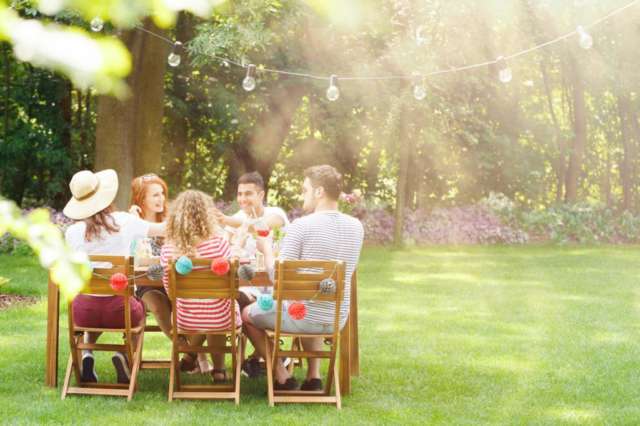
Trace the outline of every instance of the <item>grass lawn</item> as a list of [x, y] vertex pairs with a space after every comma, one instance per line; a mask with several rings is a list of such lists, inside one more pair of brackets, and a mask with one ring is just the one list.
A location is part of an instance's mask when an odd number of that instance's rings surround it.
[[[359, 274], [361, 377], [354, 378], [352, 394], [344, 398], [341, 412], [330, 406], [267, 406], [264, 379], [242, 381], [242, 403], [185, 401], [167, 402], [168, 371], [145, 370], [139, 375], [140, 387], [132, 402], [114, 398], [71, 396], [61, 402], [60, 391], [43, 387], [46, 320], [46, 301], [0, 311], [0, 423], [64, 423], [75, 422], [140, 424], [144, 423], [341, 424], [383, 423], [500, 424], [632, 424], [640, 418], [640, 293], [637, 285], [640, 274], [638, 247], [447, 247], [392, 251], [373, 247], [364, 251]], [[13, 279], [1, 292], [45, 296], [46, 288], [45, 274], [32, 259], [1, 256], [0, 275]], [[168, 341], [158, 335], [145, 340], [145, 352], [168, 357]], [[60, 378], [68, 355], [66, 316], [62, 318]], [[98, 374], [102, 377], [114, 377], [108, 355], [98, 359]]]

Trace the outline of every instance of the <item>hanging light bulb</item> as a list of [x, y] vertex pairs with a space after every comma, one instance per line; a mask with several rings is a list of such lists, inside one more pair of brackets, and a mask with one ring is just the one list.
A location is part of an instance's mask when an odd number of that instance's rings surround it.
[[428, 41], [428, 37], [424, 36], [423, 33], [425, 29], [422, 25], [416, 29], [415, 34], [415, 39], [417, 46], [421, 46], [427, 43]]
[[586, 50], [590, 49], [593, 45], [593, 38], [587, 32], [583, 26], [578, 26], [576, 30], [579, 36], [579, 43], [580, 47]]
[[104, 21], [99, 17], [95, 17], [91, 20], [90, 24], [91, 30], [94, 32], [101, 32], [104, 26]]
[[337, 76], [335, 75], [331, 75], [329, 81], [329, 87], [326, 92], [326, 96], [329, 101], [335, 101], [339, 98], [340, 94], [340, 92], [337, 86]]
[[175, 41], [174, 44], [172, 51], [168, 56], [167, 60], [168, 64], [172, 67], [176, 67], [180, 65], [181, 61], [181, 57], [178, 52], [182, 48], [183, 44], [179, 41]]
[[498, 75], [499, 81], [505, 84], [510, 83], [513, 77], [511, 68], [508, 65], [505, 58], [501, 56], [495, 61], [499, 69]]
[[244, 90], [249, 92], [250, 91], [254, 90], [256, 86], [256, 81], [254, 76], [255, 72], [255, 65], [251, 64], [250, 63], [247, 67], [247, 73], [245, 77], [242, 82], [242, 86]]
[[413, 85], [413, 95], [416, 100], [420, 101], [426, 98], [427, 92], [424, 82], [424, 78], [419, 74], [414, 72]]

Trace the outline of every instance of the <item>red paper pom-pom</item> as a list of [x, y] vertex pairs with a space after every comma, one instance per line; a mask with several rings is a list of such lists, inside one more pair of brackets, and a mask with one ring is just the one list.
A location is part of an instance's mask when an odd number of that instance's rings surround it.
[[268, 228], [264, 229], [258, 229], [256, 232], [258, 236], [262, 237], [266, 237], [269, 235], [270, 231], [270, 229]]
[[295, 320], [301, 320], [305, 318], [306, 314], [306, 309], [305, 305], [299, 302], [295, 302], [288, 306], [288, 313], [291, 318]]
[[220, 276], [227, 274], [229, 272], [230, 266], [228, 260], [221, 258], [217, 258], [212, 261], [211, 268], [212, 272]]
[[128, 283], [128, 279], [126, 275], [122, 273], [116, 273], [110, 276], [110, 284], [112, 289], [116, 291], [120, 291], [125, 289], [127, 287]]

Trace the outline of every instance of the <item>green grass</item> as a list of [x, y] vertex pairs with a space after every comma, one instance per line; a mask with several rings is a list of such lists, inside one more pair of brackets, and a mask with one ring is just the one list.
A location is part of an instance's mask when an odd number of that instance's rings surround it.
[[[353, 379], [353, 393], [344, 399], [341, 413], [328, 406], [278, 406], [271, 410], [266, 403], [265, 381], [243, 379], [241, 406], [223, 402], [166, 402], [168, 375], [165, 371], [143, 371], [140, 375], [140, 389], [130, 404], [121, 399], [72, 396], [61, 402], [59, 391], [43, 387], [46, 302], [0, 311], [0, 422], [67, 423], [81, 420], [93, 423], [122, 422], [129, 424], [151, 423], [336, 424], [388, 423], [493, 424], [632, 424], [640, 418], [640, 304], [638, 247], [474, 247], [452, 248], [448, 247], [394, 251], [376, 248], [365, 250], [359, 272], [361, 376]], [[0, 274], [12, 278], [4, 291], [45, 295], [45, 276], [30, 259], [0, 257]], [[159, 356], [167, 354], [168, 342], [158, 335], [146, 339], [146, 349]], [[107, 355], [98, 360], [98, 375], [113, 376]], [[66, 329], [61, 330], [62, 361], [67, 355]]]

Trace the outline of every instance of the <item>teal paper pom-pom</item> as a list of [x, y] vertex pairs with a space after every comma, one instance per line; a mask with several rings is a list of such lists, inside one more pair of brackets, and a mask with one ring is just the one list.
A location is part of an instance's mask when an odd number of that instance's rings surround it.
[[186, 275], [190, 273], [191, 272], [193, 268], [193, 264], [190, 258], [186, 256], [181, 256], [177, 261], [175, 265], [176, 272], [177, 272], [182, 275]]
[[263, 293], [264, 294], [260, 294], [257, 300], [258, 306], [264, 311], [268, 311], [272, 309], [274, 304], [274, 301], [272, 295]]

